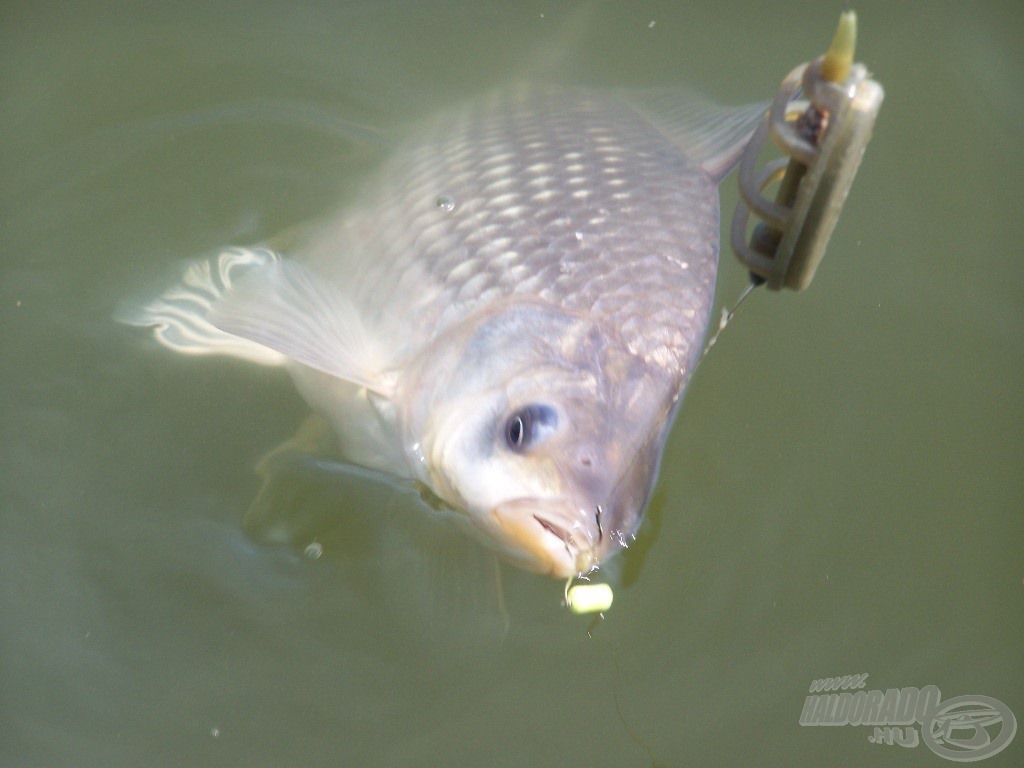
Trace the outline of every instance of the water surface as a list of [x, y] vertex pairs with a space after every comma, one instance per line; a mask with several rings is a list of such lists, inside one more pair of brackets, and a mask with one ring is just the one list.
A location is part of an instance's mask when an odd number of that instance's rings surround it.
[[[863, 56], [888, 90], [882, 118], [827, 259], [806, 295], [754, 295], [694, 379], [667, 450], [649, 524], [624, 562], [614, 608], [594, 631], [559, 607], [559, 584], [503, 568], [499, 587], [489, 557], [423, 513], [414, 496], [385, 486], [320, 478], [295, 487], [295, 503], [310, 516], [292, 521], [287, 544], [271, 545], [246, 535], [242, 520], [260, 485], [253, 465], [299, 425], [308, 410], [283, 374], [231, 361], [178, 358], [110, 318], [118, 301], [163, 287], [188, 257], [269, 238], [341, 206], [410, 120], [458, 98], [524, 76], [610, 87], [686, 83], [728, 103], [768, 98], [790, 68], [822, 51], [837, 11], [798, 3], [408, 3], [263, 3], [253, 7], [8, 4], [0, 36], [0, 356], [0, 763], [13, 766], [624, 765], [940, 765], [930, 750], [868, 743], [869, 727], [802, 728], [798, 721], [812, 679], [869, 672], [869, 688], [938, 685], [945, 698], [971, 693], [995, 697], [1024, 719], [1021, 637], [1024, 630], [1024, 323], [1021, 201], [1024, 121], [1021, 13], [1014, 4], [859, 3]], [[725, 254], [719, 296], [730, 302], [743, 287], [744, 272]], [[1024, 739], [983, 765], [1020, 765]], [[727, 211], [737, 198], [731, 177], [722, 190]], [[314, 538], [324, 551], [316, 560], [302, 554]]]

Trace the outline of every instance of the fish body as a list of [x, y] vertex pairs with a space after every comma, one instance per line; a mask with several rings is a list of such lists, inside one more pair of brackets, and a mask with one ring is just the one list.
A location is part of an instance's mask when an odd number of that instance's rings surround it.
[[169, 347], [187, 353], [219, 352], [287, 367], [304, 397], [332, 424], [348, 461], [420, 481], [472, 523], [478, 534], [507, 558], [525, 568], [563, 578], [588, 572], [635, 537], [674, 414], [700, 351], [714, 297], [718, 235], [717, 184], [738, 156], [764, 108], [721, 108], [659, 92], [632, 94], [523, 86], [501, 91], [437, 116], [398, 148], [346, 209], [285, 258], [265, 249], [225, 251], [215, 263], [197, 262], [178, 285], [127, 320], [157, 327], [157, 337]]

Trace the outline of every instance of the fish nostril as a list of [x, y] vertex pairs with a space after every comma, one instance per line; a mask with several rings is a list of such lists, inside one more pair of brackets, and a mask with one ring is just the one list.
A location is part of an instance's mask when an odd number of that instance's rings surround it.
[[593, 452], [586, 449], [581, 449], [577, 454], [577, 460], [580, 465], [588, 470], [592, 468], [595, 463]]

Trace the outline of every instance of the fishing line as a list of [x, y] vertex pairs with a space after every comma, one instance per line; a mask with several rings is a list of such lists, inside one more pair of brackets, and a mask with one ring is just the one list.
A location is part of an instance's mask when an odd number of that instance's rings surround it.
[[[618, 656], [617, 646], [611, 645], [612, 656], [615, 669], [615, 681], [613, 687], [613, 700], [618, 719], [631, 740], [647, 753], [652, 768], [660, 768], [656, 758], [647, 742], [630, 726], [623, 713], [619, 696], [619, 689], [621, 685], [621, 667]], [[764, 284], [764, 280], [752, 275], [751, 280], [743, 290], [731, 308], [723, 310], [718, 328], [708, 341], [694, 369], [695, 370], [702, 364], [708, 353], [715, 344], [721, 334], [736, 314], [739, 308], [752, 293], [755, 289]], [[598, 614], [588, 628], [587, 633], [589, 637], [593, 637], [592, 631], [603, 618], [603, 614]], [[566, 582], [566, 600], [568, 600], [568, 591], [572, 578]]]
[[[614, 643], [608, 643], [612, 656], [615, 673], [612, 693], [614, 706], [619, 720], [629, 738], [646, 753], [650, 761], [651, 768], [662, 768], [649, 745], [632, 727], [626, 720], [619, 697], [619, 691], [621, 687], [621, 667], [618, 655], [618, 645]], [[595, 627], [605, 619], [603, 613], [598, 613], [587, 629], [588, 638], [594, 639], [592, 632]], [[572, 579], [566, 585], [567, 589]]]
[[612, 656], [615, 669], [615, 681], [613, 687], [613, 700], [618, 718], [630, 739], [644, 750], [650, 760], [651, 768], [660, 768], [652, 750], [645, 740], [629, 725], [624, 716], [619, 699], [619, 689], [621, 685], [621, 668], [618, 657], [618, 649], [616, 645], [611, 645]]
[[694, 369], [695, 372], [700, 366], [712, 348], [716, 343], [721, 334], [735, 315], [740, 307], [756, 288], [764, 284], [765, 280], [752, 276], [751, 280], [747, 285], [731, 308], [727, 310], [723, 309], [718, 328], [708, 341]]

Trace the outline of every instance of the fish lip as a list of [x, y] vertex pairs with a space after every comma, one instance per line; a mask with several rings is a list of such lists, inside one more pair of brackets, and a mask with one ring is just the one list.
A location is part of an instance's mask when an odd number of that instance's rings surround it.
[[571, 533], [566, 529], [535, 513], [533, 517], [541, 527], [562, 541], [568, 547], [574, 546], [574, 542]]
[[[525, 498], [510, 500], [499, 504], [492, 508], [490, 518], [501, 533], [501, 538], [509, 549], [508, 554], [524, 568], [558, 578], [568, 578], [590, 571], [597, 561], [597, 554], [587, 536], [576, 535], [559, 520], [560, 516], [551, 501]], [[549, 508], [550, 514], [545, 514], [545, 508]]]
[[544, 518], [535, 514], [534, 518], [541, 527], [560, 541], [572, 566], [566, 573], [554, 574], [563, 577], [582, 576], [595, 570], [598, 566], [598, 555], [593, 542], [587, 540], [581, 545], [573, 535], [571, 531]]

